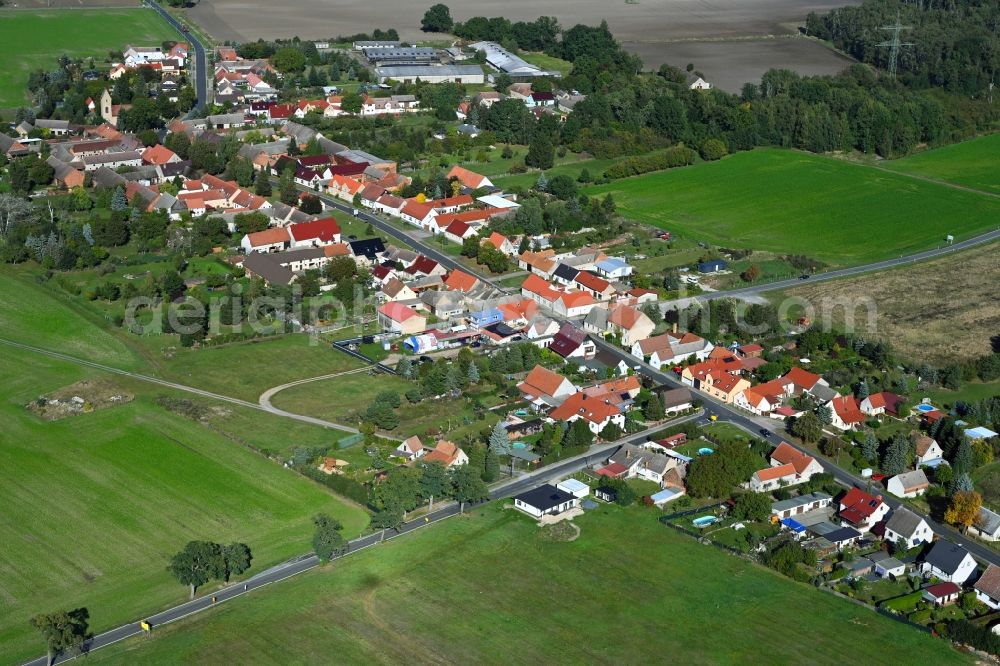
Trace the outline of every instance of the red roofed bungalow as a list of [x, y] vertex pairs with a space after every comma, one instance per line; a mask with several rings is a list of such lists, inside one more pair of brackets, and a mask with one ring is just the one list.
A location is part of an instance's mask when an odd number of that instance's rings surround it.
[[290, 225], [288, 228], [292, 239], [292, 247], [321, 246], [340, 242], [341, 230], [335, 218], [330, 217], [322, 219]]

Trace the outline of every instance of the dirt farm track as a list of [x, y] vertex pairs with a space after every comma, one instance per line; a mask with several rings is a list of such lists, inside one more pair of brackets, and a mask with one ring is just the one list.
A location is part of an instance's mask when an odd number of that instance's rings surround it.
[[[746, 45], [746, 40], [766, 36], [789, 36], [811, 11], [820, 12], [852, 2], [849, 0], [638, 0], [638, 4], [625, 4], [623, 0], [552, 0], [543, 4], [530, 0], [509, 0], [501, 4], [484, 0], [446, 0], [456, 21], [479, 15], [493, 16], [501, 14], [511, 20], [532, 20], [541, 15], [554, 15], [567, 28], [577, 23], [596, 24], [606, 19], [612, 31], [629, 49], [641, 55], [648, 69], [666, 62], [684, 67], [696, 55], [695, 65], [709, 77], [719, 78], [721, 87], [737, 90], [743, 81], [755, 79], [770, 66], [795, 67], [808, 74], [833, 73], [845, 66], [845, 61], [812, 41], [777, 39]], [[389, 0], [201, 0], [188, 14], [217, 39], [244, 41], [261, 37], [325, 38], [370, 31], [375, 28], [396, 28], [404, 40], [427, 39], [427, 35], [419, 31], [420, 18], [433, 1]]]

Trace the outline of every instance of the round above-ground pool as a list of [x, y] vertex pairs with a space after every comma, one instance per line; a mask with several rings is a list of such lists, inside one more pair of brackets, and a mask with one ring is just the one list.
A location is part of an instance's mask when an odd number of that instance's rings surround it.
[[714, 449], [707, 447], [702, 447], [698, 449], [698, 454], [701, 455], [707, 455], [712, 454], [714, 453]]
[[695, 527], [703, 528], [713, 524], [718, 521], [718, 518], [714, 516], [703, 516], [693, 520], [692, 523]]
[[526, 449], [528, 448], [528, 444], [524, 442], [518, 441], [511, 443], [512, 448], [515, 449], [521, 450]]
[[936, 409], [933, 405], [927, 404], [920, 404], [915, 407], [916, 411], [925, 412], [930, 412]]
[[524, 409], [519, 409], [514, 412], [515, 415], [519, 416], [523, 416], [528, 414], [528, 411]]

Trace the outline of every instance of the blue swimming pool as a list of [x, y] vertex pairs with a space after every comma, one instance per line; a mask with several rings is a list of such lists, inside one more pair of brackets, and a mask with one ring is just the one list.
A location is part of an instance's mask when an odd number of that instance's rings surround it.
[[712, 454], [714, 453], [714, 449], [707, 447], [702, 447], [698, 449], [698, 454], [701, 455], [707, 455]]
[[697, 518], [692, 521], [693, 525], [700, 528], [703, 528], [713, 524], [718, 521], [718, 518], [714, 516], [704, 516]]
[[522, 450], [528, 448], [528, 444], [520, 441], [516, 441], [511, 444], [512, 449]]
[[933, 405], [927, 404], [920, 404], [915, 407], [916, 411], [924, 412], [928, 412], [933, 411], [936, 409]]

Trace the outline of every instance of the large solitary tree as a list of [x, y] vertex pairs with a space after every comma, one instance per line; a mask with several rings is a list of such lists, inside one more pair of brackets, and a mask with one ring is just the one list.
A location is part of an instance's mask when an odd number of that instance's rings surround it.
[[190, 598], [194, 598], [197, 588], [214, 579], [225, 579], [226, 566], [221, 547], [215, 543], [204, 541], [190, 541], [182, 551], [173, 556], [169, 569], [179, 582], [190, 587]]
[[449, 7], [443, 4], [438, 3], [430, 7], [425, 13], [421, 22], [421, 30], [425, 32], [450, 32], [454, 26], [454, 22], [451, 16]]
[[51, 665], [56, 656], [68, 650], [79, 650], [90, 635], [88, 629], [89, 611], [85, 608], [79, 608], [71, 611], [62, 611], [37, 615], [30, 620], [30, 624], [41, 633], [46, 642], [47, 650], [47, 664]]
[[327, 515], [322, 513], [315, 516], [313, 520], [316, 529], [312, 541], [313, 550], [320, 560], [327, 561], [347, 548], [347, 542], [341, 533], [342, 525], [339, 521]]

